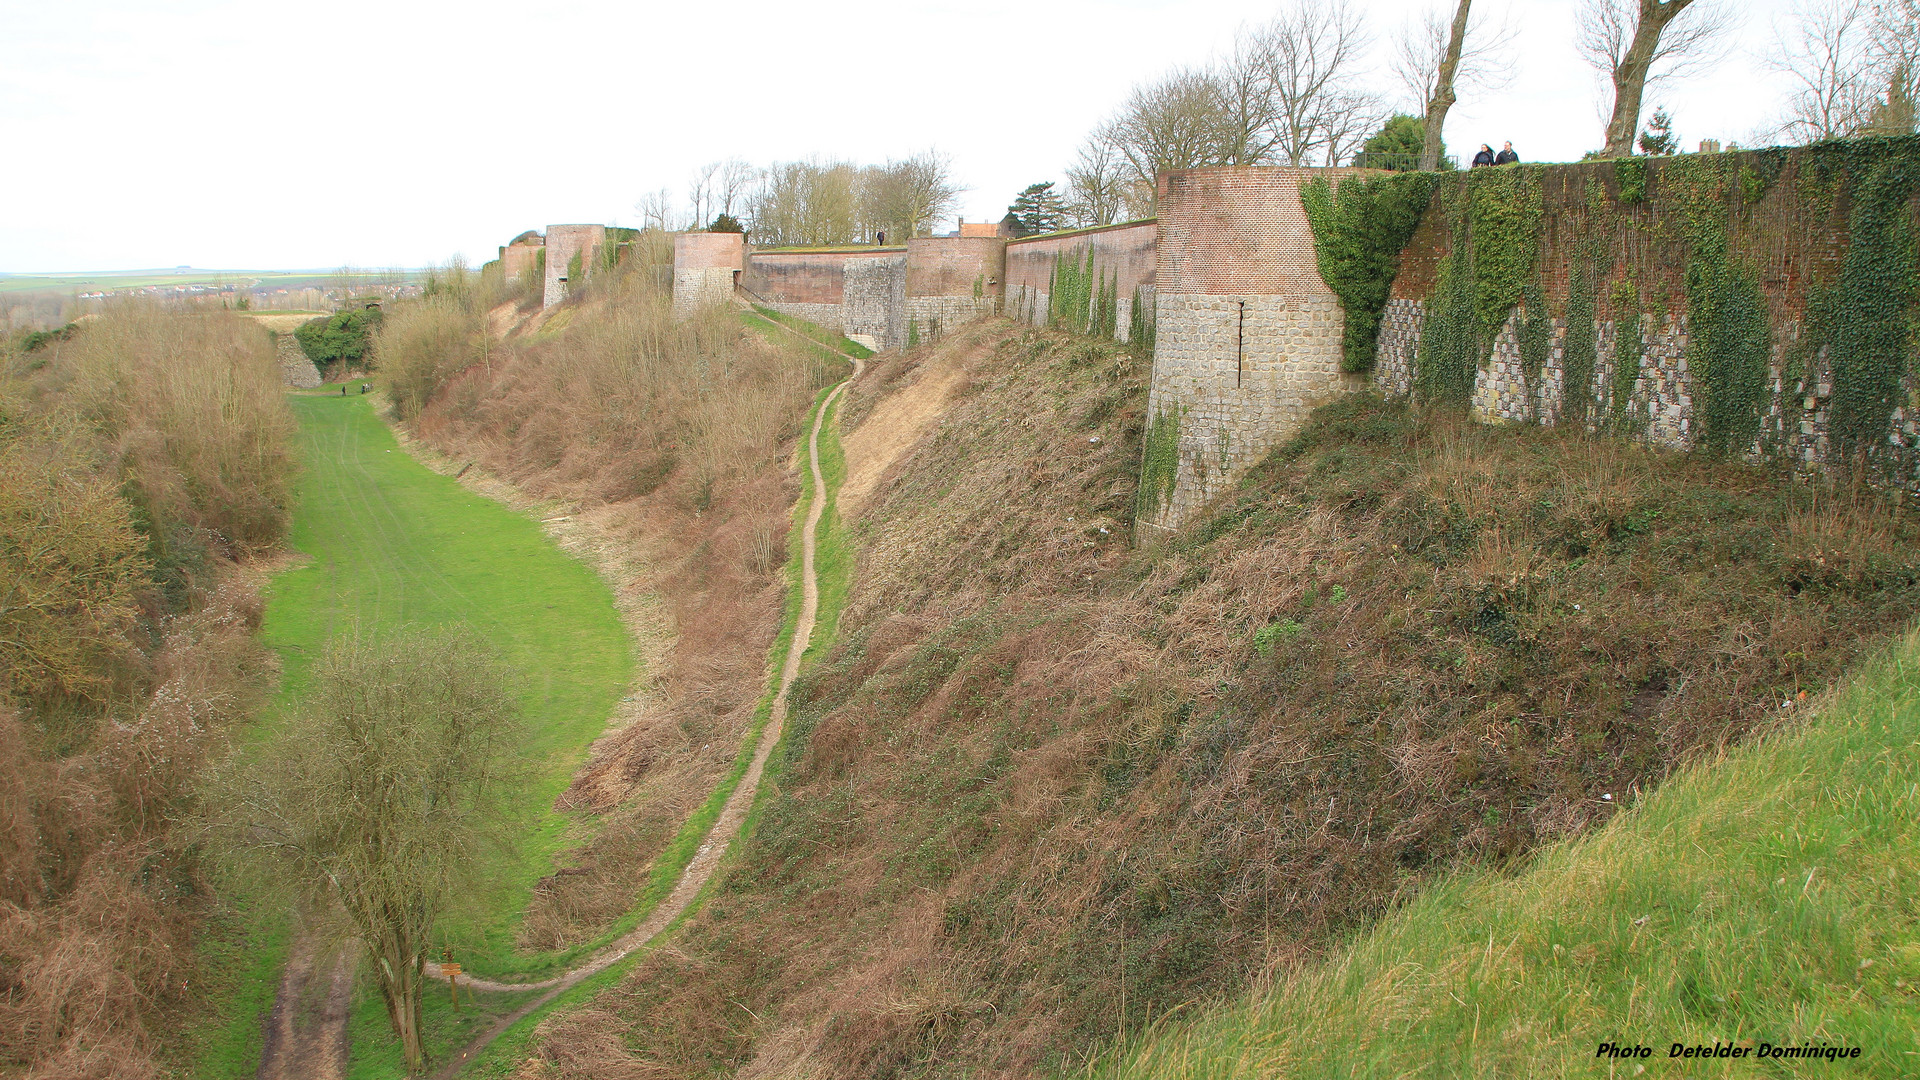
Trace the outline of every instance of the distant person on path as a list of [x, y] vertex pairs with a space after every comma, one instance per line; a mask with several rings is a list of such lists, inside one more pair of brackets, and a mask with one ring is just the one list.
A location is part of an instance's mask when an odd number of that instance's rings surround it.
[[1493, 160], [1493, 164], [1498, 165], [1514, 164], [1519, 162], [1518, 154], [1514, 151], [1511, 141], [1503, 143], [1503, 148]]
[[1495, 162], [1495, 156], [1489, 144], [1483, 144], [1472, 160], [1471, 167], [1475, 168], [1492, 166]]

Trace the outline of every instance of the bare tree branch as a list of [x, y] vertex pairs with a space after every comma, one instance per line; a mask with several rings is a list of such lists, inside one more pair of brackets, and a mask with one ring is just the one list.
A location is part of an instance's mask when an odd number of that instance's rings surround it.
[[1576, 47], [1585, 60], [1611, 80], [1614, 94], [1603, 153], [1611, 158], [1630, 154], [1647, 87], [1693, 73], [1722, 57], [1721, 42], [1734, 23], [1734, 10], [1717, 0], [1584, 0], [1578, 10]]
[[1505, 21], [1489, 26], [1470, 17], [1470, 0], [1459, 0], [1451, 21], [1436, 7], [1405, 23], [1395, 38], [1391, 66], [1423, 118], [1422, 169], [1436, 169], [1440, 156], [1445, 118], [1461, 91], [1486, 92], [1502, 88], [1512, 82], [1511, 51], [1516, 31]]

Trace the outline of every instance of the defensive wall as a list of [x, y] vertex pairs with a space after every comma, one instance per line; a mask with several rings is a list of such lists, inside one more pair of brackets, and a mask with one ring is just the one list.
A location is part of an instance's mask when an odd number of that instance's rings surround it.
[[559, 224], [549, 226], [545, 235], [544, 250], [545, 268], [543, 306], [551, 306], [565, 299], [570, 272], [584, 272], [600, 259], [607, 240], [606, 226], [594, 224]]
[[[749, 301], [832, 328], [869, 347], [879, 349], [903, 346], [914, 340], [932, 340], [946, 327], [1000, 310], [1006, 241], [994, 235], [915, 238], [904, 247], [788, 248], [754, 249], [736, 234], [676, 233], [674, 277], [674, 310], [684, 312], [702, 303], [731, 301], [736, 290]], [[712, 242], [697, 238], [729, 235], [737, 246], [737, 263], [729, 263], [728, 279], [718, 274]]]
[[744, 234], [738, 233], [682, 232], [673, 234], [673, 268], [672, 301], [675, 314], [682, 317], [703, 303], [730, 303], [741, 280], [745, 262], [746, 247]]
[[1008, 315], [1036, 326], [1049, 325], [1053, 320], [1052, 294], [1064, 284], [1067, 292], [1090, 308], [1104, 297], [1111, 297], [1114, 338], [1128, 342], [1138, 322], [1136, 305], [1152, 312], [1156, 283], [1158, 224], [1150, 220], [1045, 235], [1008, 242], [1005, 254], [1005, 308]]
[[838, 331], [871, 348], [882, 348], [904, 335], [904, 307], [907, 249], [901, 246], [753, 251], [748, 259], [741, 289], [749, 300]]
[[504, 279], [510, 282], [526, 280], [541, 280], [544, 284], [544, 267], [541, 261], [545, 253], [544, 238], [537, 233], [528, 232], [500, 249], [499, 253]]
[[1477, 419], [1493, 423], [1567, 424], [1671, 448], [1806, 468], [1846, 469], [1899, 492], [1914, 492], [1920, 414], [1909, 364], [1914, 338], [1915, 265], [1910, 236], [1920, 220], [1920, 136], [1776, 149], [1475, 171], [1441, 180], [1401, 255], [1374, 353], [1373, 381], [1387, 394], [1462, 401]]
[[[1920, 136], [1806, 147], [1426, 174], [1268, 167], [1179, 170], [1158, 177], [1158, 219], [1014, 240], [982, 226], [893, 248], [752, 249], [738, 233], [676, 235], [673, 297], [677, 310], [742, 295], [885, 349], [931, 339], [956, 322], [993, 312], [1128, 342], [1152, 355], [1139, 522], [1146, 537], [1181, 526], [1296, 430], [1315, 406], [1360, 388], [1462, 406], [1484, 423], [1566, 424], [1677, 449], [1819, 467], [1849, 466], [1906, 492], [1920, 493], [1920, 390], [1907, 370], [1916, 326], [1913, 236], [1920, 227]], [[549, 303], [573, 253], [606, 243], [600, 226], [551, 226], [545, 242]]]
[[1177, 528], [1299, 427], [1313, 407], [1364, 385], [1364, 379], [1341, 371], [1342, 323], [1340, 302], [1317, 272], [1312, 234], [1301, 202], [1300, 187], [1309, 177], [1324, 176], [1337, 185], [1356, 170], [1255, 167], [1170, 171], [1157, 181], [1158, 223], [1155, 336], [1138, 524], [1149, 533]]

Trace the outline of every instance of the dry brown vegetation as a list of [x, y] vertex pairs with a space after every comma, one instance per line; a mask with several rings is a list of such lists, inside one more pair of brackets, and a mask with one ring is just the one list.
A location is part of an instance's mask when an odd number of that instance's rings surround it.
[[1913, 614], [1920, 571], [1911, 519], [1831, 503], [1752, 469], [1546, 430], [1490, 429], [1361, 397], [1328, 408], [1212, 519], [1158, 550], [1132, 551], [1124, 541], [1139, 461], [1144, 369], [1112, 349], [997, 324], [975, 327], [907, 359], [881, 359], [847, 416], [885, 415], [860, 395], [899, 392], [928, 356], [968, 368], [945, 414], [877, 488], [851, 533], [861, 556], [834, 653], [798, 687], [779, 774], [728, 882], [679, 938], [585, 1008], [549, 1019], [529, 1077], [1035, 1075], [1069, 1064], [1113, 1034], [1312, 954], [1461, 859], [1503, 863], [1604, 817], [1687, 758], [1755, 730]]
[[[413, 421], [416, 435], [457, 461], [476, 463], [534, 497], [558, 501], [588, 520], [602, 544], [622, 550], [603, 564], [623, 568], [618, 593], [650, 596], [663, 613], [672, 642], [645, 674], [651, 685], [628, 725], [604, 739], [564, 800], [571, 806], [603, 812], [593, 839], [544, 883], [523, 923], [524, 945], [552, 949], [588, 939], [630, 908], [654, 857], [730, 766], [766, 681], [766, 654], [780, 619], [788, 512], [797, 491], [789, 466], [795, 438], [817, 390], [843, 373], [785, 335], [770, 338], [744, 328], [733, 312], [714, 309], [677, 323], [645, 257], [634, 257], [536, 325], [491, 346], [484, 357], [470, 351], [459, 368], [439, 367], [437, 393]], [[393, 313], [379, 343], [384, 364], [401, 349], [414, 317], [401, 307]], [[450, 317], [423, 305], [421, 323]]]
[[235, 561], [274, 545], [286, 528], [292, 425], [267, 334], [237, 318], [121, 304], [85, 324], [75, 336], [24, 355], [0, 354], [0, 657], [8, 678], [0, 693], [0, 1070], [41, 1077], [160, 1076], [164, 1029], [193, 1010], [194, 934], [212, 901], [197, 861], [173, 826], [223, 735], [255, 707], [272, 667], [254, 637], [260, 611], [251, 579]]

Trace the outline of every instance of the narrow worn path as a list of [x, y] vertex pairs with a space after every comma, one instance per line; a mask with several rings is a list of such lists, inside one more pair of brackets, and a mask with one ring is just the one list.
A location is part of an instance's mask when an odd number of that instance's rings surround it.
[[813, 495], [801, 536], [802, 605], [786, 655], [767, 724], [747, 770], [702, 844], [671, 892], [636, 929], [581, 966], [553, 979], [522, 983], [503, 983], [463, 975], [463, 983], [477, 990], [500, 992], [542, 990], [548, 991], [493, 1024], [436, 1071], [433, 1080], [447, 1080], [509, 1028], [583, 980], [615, 964], [654, 939], [684, 913], [711, 878], [738, 833], [756, 795], [765, 764], [782, 731], [789, 693], [812, 635], [818, 609], [819, 589], [815, 566], [817, 531], [826, 503], [825, 478], [820, 464], [819, 437], [827, 415], [850, 383], [864, 372], [865, 361], [841, 352], [854, 365], [853, 373], [830, 391], [815, 413], [808, 440], [808, 459]]
[[347, 1021], [351, 1003], [354, 955], [350, 944], [324, 947], [323, 943], [305, 935], [297, 942], [285, 967], [266, 1026], [262, 1060], [256, 1071], [256, 1080], [341, 1080], [346, 1076], [348, 1058]]

